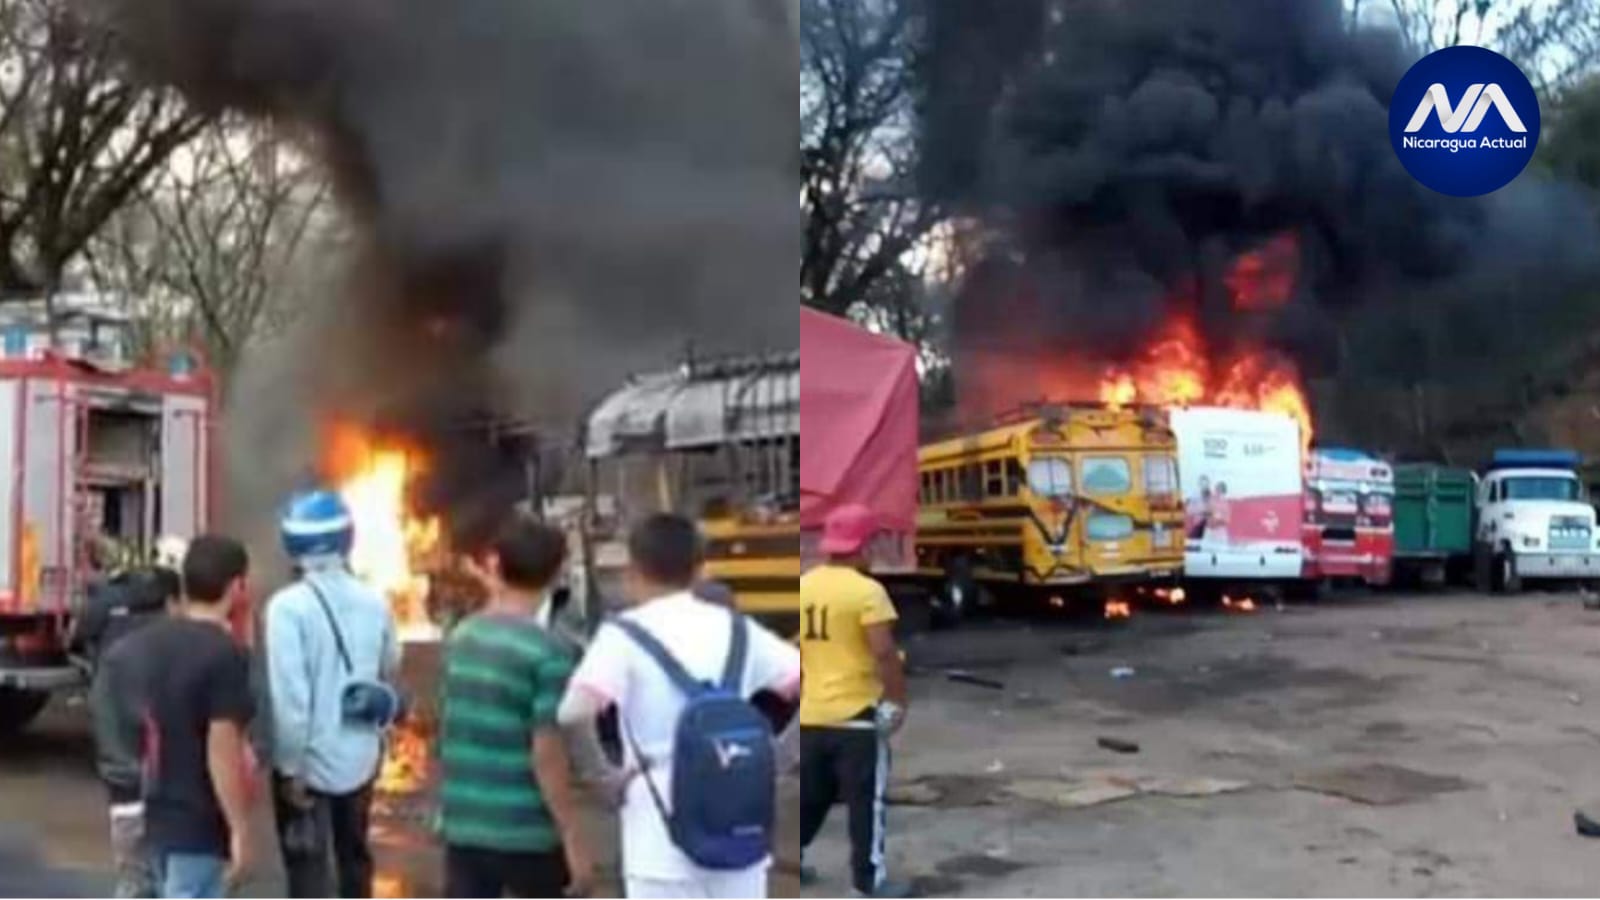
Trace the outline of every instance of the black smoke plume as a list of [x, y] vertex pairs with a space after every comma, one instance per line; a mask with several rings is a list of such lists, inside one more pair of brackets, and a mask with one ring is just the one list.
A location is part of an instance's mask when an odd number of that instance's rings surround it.
[[[923, 0], [924, 54], [921, 64], [920, 184], [928, 197], [981, 224], [982, 248], [951, 313], [956, 383], [995, 356], [1016, 364], [1076, 353], [1118, 357], [1135, 351], [1175, 309], [1192, 316], [1213, 348], [1244, 342], [1288, 352], [1308, 376], [1337, 396], [1358, 384], [1402, 387], [1503, 381], [1554, 340], [1595, 323], [1596, 221], [1592, 199], [1543, 179], [1532, 167], [1508, 188], [1478, 200], [1447, 197], [1420, 186], [1401, 167], [1388, 141], [1387, 110], [1392, 90], [1411, 62], [1390, 30], [1353, 24], [1341, 0], [1013, 0], [999, 5]], [[1285, 233], [1298, 243], [1297, 277], [1285, 302], [1270, 309], [1238, 309], [1226, 282], [1238, 258]], [[1317, 406], [1336, 420], [1325, 433], [1371, 439], [1387, 448], [1421, 436], [1378, 435], [1366, 416], [1341, 416], [1332, 401]]]
[[791, 4], [784, 1], [598, 0], [92, 0], [148, 76], [179, 87], [194, 104], [273, 120], [326, 163], [356, 235], [357, 257], [347, 289], [331, 297], [263, 360], [241, 373], [231, 396], [235, 511], [255, 515], [316, 459], [308, 428], [335, 416], [380, 424], [446, 451], [439, 483], [459, 486], [446, 503], [472, 503], [473, 484], [508, 482], [503, 464], [492, 479], [472, 477], [481, 457], [452, 451], [441, 422], [472, 416], [523, 417], [569, 436], [586, 406], [633, 371], [671, 366], [691, 341], [700, 352], [792, 347], [797, 44]]

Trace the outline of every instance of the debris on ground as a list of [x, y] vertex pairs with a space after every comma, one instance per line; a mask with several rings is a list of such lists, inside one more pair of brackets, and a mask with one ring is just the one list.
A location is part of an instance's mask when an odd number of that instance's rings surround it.
[[1340, 797], [1368, 805], [1386, 806], [1411, 802], [1447, 792], [1465, 789], [1471, 786], [1470, 782], [1454, 776], [1432, 774], [1383, 763], [1370, 763], [1318, 770], [1297, 776], [1293, 783], [1294, 788]]
[[891, 805], [954, 808], [991, 805], [1003, 799], [1002, 782], [992, 777], [969, 775], [924, 775], [913, 779], [893, 782], [886, 791], [886, 798]]
[[1115, 679], [1123, 679], [1132, 677], [1136, 671], [1133, 667], [1127, 666], [1117, 666], [1109, 670], [1110, 676]]
[[1120, 753], [1128, 754], [1139, 753], [1140, 745], [1135, 742], [1120, 738], [1100, 735], [1097, 739], [1097, 745], [1105, 749]]
[[979, 676], [967, 670], [953, 669], [945, 672], [946, 678], [951, 681], [973, 685], [996, 690], [1003, 690], [1006, 684], [997, 680]]
[[1592, 838], [1600, 838], [1600, 822], [1590, 818], [1581, 811], [1576, 811], [1573, 816], [1576, 832], [1582, 836]]
[[1079, 808], [1093, 806], [1142, 795], [1181, 797], [1209, 796], [1240, 791], [1251, 786], [1247, 781], [1206, 777], [1112, 770], [1067, 775], [1054, 779], [1039, 778], [1017, 779], [1005, 784], [1004, 791], [1009, 795], [1065, 808]]

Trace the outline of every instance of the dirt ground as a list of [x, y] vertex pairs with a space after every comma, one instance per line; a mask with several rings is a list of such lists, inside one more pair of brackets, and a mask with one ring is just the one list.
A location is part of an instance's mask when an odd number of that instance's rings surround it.
[[[13, 850], [21, 843], [57, 870], [81, 879], [90, 892], [101, 891], [108, 897], [113, 882], [110, 869], [104, 793], [93, 771], [93, 750], [86, 711], [80, 697], [58, 699], [26, 733], [0, 743], [0, 850]], [[441, 889], [442, 850], [428, 831], [429, 805], [426, 795], [378, 796], [374, 806], [373, 841], [378, 860], [377, 895], [391, 897], [438, 896]], [[769, 884], [771, 897], [795, 897], [798, 890], [797, 782], [791, 777], [780, 782], [779, 848]], [[258, 872], [239, 892], [252, 897], [283, 896], [286, 889], [278, 859], [270, 812], [265, 804], [257, 804]], [[615, 817], [595, 807], [590, 809], [589, 835], [597, 842], [604, 859], [601, 896], [620, 896]]]
[[[1600, 612], [1586, 610], [1576, 594], [1511, 597], [1367, 595], [1252, 613], [1138, 610], [1128, 622], [990, 623], [909, 640], [913, 706], [906, 729], [897, 739], [889, 830], [890, 872], [913, 881], [923, 896], [1592, 895], [1600, 877], [1600, 843], [1574, 834], [1573, 810], [1600, 811]], [[845, 817], [837, 807], [807, 858], [825, 878], [805, 895], [838, 896], [847, 891]], [[1004, 685], [999, 689], [950, 680], [951, 668]], [[1115, 752], [1097, 743], [1103, 737], [1132, 742], [1137, 752]]]

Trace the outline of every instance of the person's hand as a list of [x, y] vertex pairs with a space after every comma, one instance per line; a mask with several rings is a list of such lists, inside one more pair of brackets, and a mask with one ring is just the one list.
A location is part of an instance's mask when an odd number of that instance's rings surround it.
[[877, 724], [880, 730], [887, 736], [893, 736], [900, 730], [904, 723], [906, 715], [906, 707], [886, 700], [880, 703], [876, 711]]
[[225, 873], [225, 882], [229, 888], [237, 887], [247, 877], [254, 862], [252, 855], [250, 836], [243, 830], [235, 829], [230, 836], [228, 863]]
[[585, 839], [574, 835], [563, 838], [563, 846], [569, 881], [563, 892], [570, 897], [583, 897], [591, 895], [595, 889], [596, 875], [596, 866]]

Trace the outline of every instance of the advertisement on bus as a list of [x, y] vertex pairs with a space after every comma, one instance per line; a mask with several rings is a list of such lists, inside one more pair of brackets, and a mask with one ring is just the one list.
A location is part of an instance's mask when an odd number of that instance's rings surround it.
[[1180, 485], [1184, 499], [1186, 539], [1185, 574], [1191, 578], [1268, 579], [1296, 579], [1302, 575], [1302, 485], [1301, 446], [1297, 422], [1282, 414], [1222, 408], [1174, 409], [1171, 418], [1177, 438]]

